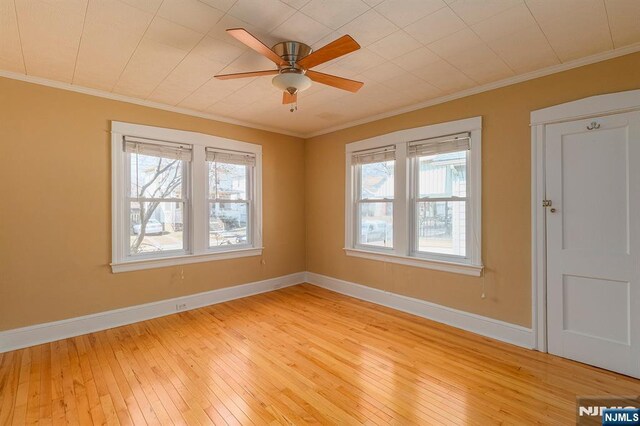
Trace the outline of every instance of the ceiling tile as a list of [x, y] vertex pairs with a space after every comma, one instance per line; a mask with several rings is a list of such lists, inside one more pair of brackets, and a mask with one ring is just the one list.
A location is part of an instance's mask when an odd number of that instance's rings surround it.
[[[559, 61], [544, 35], [537, 25], [533, 25], [521, 29], [504, 37], [493, 40], [488, 43], [491, 48], [517, 73], [524, 73], [550, 66], [558, 64]], [[526, 50], [521, 47], [526, 45]]]
[[142, 98], [147, 98], [153, 90], [180, 62], [185, 57], [188, 52], [170, 45], [161, 43], [145, 36], [138, 47], [121, 76], [113, 91], [122, 94]]
[[236, 1], [237, 0], [199, 0], [199, 1], [204, 3], [217, 9], [226, 12], [231, 8]]
[[607, 19], [607, 15], [603, 0], [568, 0], [558, 1], [536, 0], [527, 0], [527, 4], [555, 51], [563, 62], [590, 55], [611, 49], [613, 45]]
[[369, 10], [352, 21], [340, 28], [341, 31], [350, 35], [362, 46], [365, 47], [397, 31], [398, 27], [385, 18], [380, 14], [374, 10]]
[[192, 53], [202, 56], [210, 60], [226, 64], [233, 62], [236, 59], [242, 54], [249, 51], [230, 43], [207, 36], [200, 40], [200, 41], [193, 49]]
[[311, 0], [308, 4], [301, 9], [302, 12], [319, 22], [335, 30], [341, 27], [367, 11], [369, 8], [362, 0]]
[[73, 83], [98, 89], [110, 91], [116, 83], [124, 68], [134, 52], [148, 26], [153, 18], [153, 14], [119, 1], [106, 2], [96, 1], [91, 1], [88, 6], [81, 43], [79, 49]]
[[457, 0], [450, 4], [451, 9], [464, 21], [469, 25], [472, 25], [506, 10], [512, 7], [523, 4], [523, 0], [484, 0], [480, 1], [476, 0]]
[[270, 33], [271, 36], [282, 41], [290, 40], [295, 41], [299, 41], [309, 45], [312, 45], [332, 32], [331, 29], [307, 16], [300, 12], [297, 12]]
[[443, 0], [385, 0], [376, 7], [377, 11], [401, 28], [413, 23], [422, 18], [446, 6]]
[[309, 3], [310, 0], [282, 0], [283, 2], [292, 7], [299, 10], [300, 9], [308, 3]]
[[640, 42], [640, 1], [636, 0], [605, 0], [609, 22], [614, 43], [616, 48], [630, 44]]
[[442, 90], [447, 93], [451, 93], [469, 88], [476, 85], [473, 80], [459, 70], [440, 58], [439, 60], [431, 63], [427, 66], [414, 70], [413, 73], [425, 81]]
[[393, 62], [408, 71], [413, 71], [418, 70], [431, 64], [440, 61], [440, 57], [426, 47], [422, 47], [420, 48], [408, 53], [394, 59]]
[[386, 63], [376, 66], [365, 71], [358, 77], [363, 77], [366, 79], [370, 79], [376, 82], [380, 83], [386, 80], [397, 77], [402, 76], [407, 74], [407, 71], [399, 66], [391, 62], [386, 62]]
[[[339, 68], [347, 71], [351, 76], [356, 75], [366, 70], [379, 65], [385, 62], [385, 59], [365, 48], [364, 48], [344, 56], [345, 57], [336, 63]], [[322, 72], [328, 72], [329, 67]]]
[[377, 6], [377, 5], [383, 1], [384, 0], [363, 0], [368, 6], [373, 7]]
[[164, 0], [118, 0], [128, 5], [136, 8], [140, 10], [155, 14], [157, 12], [163, 1]]
[[14, 1], [12, 0], [0, 0], [0, 69], [21, 73], [25, 73], [25, 70], [23, 61]]
[[225, 13], [197, 0], [164, 0], [160, 8], [157, 13], [157, 15], [171, 21], [201, 33], [208, 33], [213, 27]]
[[180, 63], [154, 90], [148, 98], [152, 100], [173, 105], [177, 104], [209, 80], [225, 66], [225, 63], [217, 62], [196, 54], [192, 53], [183, 59]]
[[513, 75], [513, 73], [505, 63], [472, 31], [467, 28], [433, 43], [428, 46], [431, 50], [477, 82], [483, 84]]
[[398, 57], [415, 50], [422, 46], [421, 44], [403, 31], [400, 30], [372, 44], [368, 47], [371, 51], [387, 59], [392, 59]]
[[478, 36], [485, 41], [489, 41], [504, 37], [516, 32], [523, 28], [537, 25], [536, 21], [525, 4], [521, 4], [505, 11], [497, 14], [481, 22], [476, 24], [471, 27]]
[[37, 0], [16, 0], [15, 2], [25, 63], [28, 74], [47, 78], [68, 83], [72, 81], [75, 65], [87, 4], [86, 0], [73, 0], [54, 2], [49, 2]]
[[405, 31], [422, 43], [427, 44], [454, 33], [466, 27], [464, 23], [450, 8], [445, 7], [432, 14], [422, 18], [416, 22], [406, 27]]
[[204, 35], [188, 28], [156, 16], [153, 20], [146, 32], [144, 37], [150, 40], [188, 52], [198, 44]]
[[211, 105], [220, 100], [230, 95], [239, 88], [237, 84], [248, 84], [249, 80], [236, 80], [236, 85], [230, 84], [224, 84], [230, 81], [211, 79], [184, 99], [178, 106], [192, 109], [200, 111], [204, 110]]
[[289, 6], [278, 0], [238, 0], [227, 13], [239, 19], [247, 22], [257, 27], [267, 31], [273, 30], [295, 13], [296, 9]]
[[402, 91], [409, 90], [413, 87], [415, 87], [424, 83], [421, 79], [412, 74], [406, 73], [396, 76], [395, 76], [382, 81], [380, 83], [389, 88], [396, 91]]

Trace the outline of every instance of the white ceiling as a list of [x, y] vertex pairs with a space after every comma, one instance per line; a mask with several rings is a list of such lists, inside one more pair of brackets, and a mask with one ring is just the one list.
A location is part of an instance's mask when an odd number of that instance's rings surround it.
[[[640, 42], [640, 0], [199, 0], [0, 0], [0, 69], [226, 117], [251, 124], [305, 134], [384, 113], [504, 79]], [[215, 74], [275, 68], [272, 63], [228, 36], [224, 29], [243, 26], [270, 46], [281, 40], [298, 40], [317, 48], [346, 33], [354, 36], [363, 49], [313, 69], [366, 82], [357, 95], [318, 84], [299, 95], [299, 110], [292, 114], [281, 103], [281, 93], [271, 85], [270, 77], [223, 81], [211, 78]]]

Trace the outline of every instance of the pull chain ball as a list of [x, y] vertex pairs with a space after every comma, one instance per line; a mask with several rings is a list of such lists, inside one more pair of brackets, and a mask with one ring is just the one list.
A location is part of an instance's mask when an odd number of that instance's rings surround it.
[[293, 114], [293, 112], [298, 110], [297, 102], [290, 104], [290, 112], [292, 112]]

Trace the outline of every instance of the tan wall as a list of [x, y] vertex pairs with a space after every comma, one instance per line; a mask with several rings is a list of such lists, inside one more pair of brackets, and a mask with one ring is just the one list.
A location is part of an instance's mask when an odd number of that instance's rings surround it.
[[[529, 121], [530, 111], [593, 95], [640, 88], [640, 53], [631, 55], [545, 77], [313, 138], [306, 141], [306, 196], [307, 270], [393, 292], [418, 298], [455, 308], [526, 326], [531, 326], [530, 135]], [[347, 143], [398, 130], [465, 118], [483, 115], [482, 255], [486, 268], [484, 277], [479, 278], [348, 257], [344, 253], [344, 191], [345, 185], [344, 154]], [[483, 285], [486, 289], [487, 299], [480, 298]]]
[[[0, 330], [67, 318], [245, 283], [302, 271], [305, 267], [304, 202], [304, 140], [291, 137], [21, 82], [0, 78]], [[262, 144], [264, 165], [263, 184], [264, 256], [116, 274], [112, 274], [108, 265], [111, 261], [110, 120], [121, 121], [194, 131]], [[184, 267], [184, 280], [179, 272]]]

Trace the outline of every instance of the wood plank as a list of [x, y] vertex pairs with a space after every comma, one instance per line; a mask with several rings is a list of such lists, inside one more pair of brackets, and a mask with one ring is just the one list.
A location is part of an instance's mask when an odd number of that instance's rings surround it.
[[640, 381], [554, 356], [528, 350], [305, 284], [97, 333], [0, 354], [0, 424], [231, 424], [479, 424], [567, 424], [575, 422], [575, 400], [580, 395], [640, 395]]

